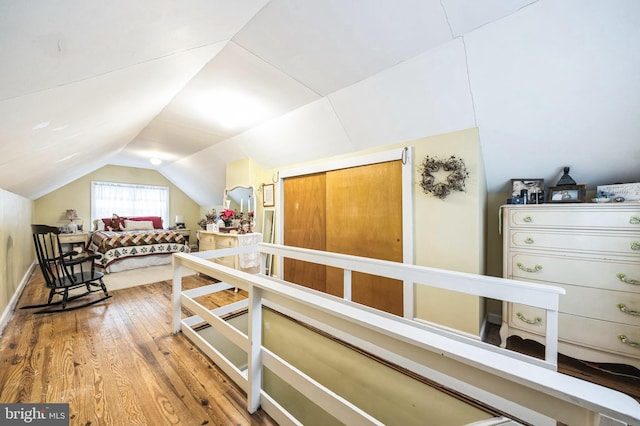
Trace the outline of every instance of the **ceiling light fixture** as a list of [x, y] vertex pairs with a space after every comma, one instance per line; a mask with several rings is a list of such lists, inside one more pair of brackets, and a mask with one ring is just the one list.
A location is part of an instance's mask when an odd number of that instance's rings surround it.
[[152, 157], [154, 158], [150, 158], [150, 160], [151, 164], [156, 165], [156, 166], [161, 164], [162, 162], [162, 160], [156, 157]]

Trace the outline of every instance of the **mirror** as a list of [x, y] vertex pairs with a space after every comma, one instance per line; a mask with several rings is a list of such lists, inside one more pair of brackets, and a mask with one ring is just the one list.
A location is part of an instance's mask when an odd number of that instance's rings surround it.
[[223, 203], [224, 208], [235, 210], [240, 213], [245, 212], [255, 211], [256, 208], [255, 203], [256, 197], [255, 199], [254, 188], [251, 186], [236, 186], [229, 189], [225, 189]]
[[[267, 210], [266, 208], [263, 212], [262, 231], [263, 238], [262, 241], [266, 243], [274, 243], [275, 219], [275, 210]], [[273, 259], [271, 254], [266, 254], [265, 271], [265, 275], [270, 276], [272, 272], [272, 267]]]

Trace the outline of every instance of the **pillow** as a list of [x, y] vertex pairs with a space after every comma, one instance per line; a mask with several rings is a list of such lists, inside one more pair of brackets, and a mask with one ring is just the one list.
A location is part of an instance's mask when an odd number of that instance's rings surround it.
[[103, 218], [101, 219], [104, 225], [104, 230], [119, 231], [123, 231], [124, 223], [124, 218], [120, 217], [117, 217], [113, 218]]
[[124, 219], [124, 227], [126, 231], [139, 230], [154, 230], [154, 225], [152, 221], [146, 221], [136, 220]]
[[128, 219], [132, 221], [151, 221], [153, 224], [153, 228], [158, 229], [163, 229], [163, 222], [161, 217], [157, 216], [146, 216], [142, 217], [129, 217]]

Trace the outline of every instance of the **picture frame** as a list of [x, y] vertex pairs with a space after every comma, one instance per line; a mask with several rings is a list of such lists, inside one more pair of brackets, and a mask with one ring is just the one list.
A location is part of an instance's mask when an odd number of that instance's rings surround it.
[[539, 193], [544, 191], [544, 179], [540, 178], [520, 178], [518, 179], [511, 179], [512, 191], [512, 196], [520, 196], [523, 189], [527, 189], [529, 195], [535, 193]]
[[272, 207], [275, 205], [274, 188], [274, 184], [264, 184], [263, 187], [263, 207]]
[[562, 186], [550, 187], [549, 189], [547, 203], [583, 203], [585, 200], [586, 189], [586, 185], [564, 185]]

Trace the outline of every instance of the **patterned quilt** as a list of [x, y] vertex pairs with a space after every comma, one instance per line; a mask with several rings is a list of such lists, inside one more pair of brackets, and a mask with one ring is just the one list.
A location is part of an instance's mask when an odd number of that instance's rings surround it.
[[92, 234], [90, 244], [88, 249], [93, 252], [101, 255], [100, 259], [96, 260], [96, 265], [105, 268], [118, 260], [133, 257], [163, 254], [169, 254], [179, 252], [187, 253], [191, 250], [182, 234], [166, 230], [154, 230], [152, 231], [128, 231], [124, 232], [102, 231], [97, 231]]

